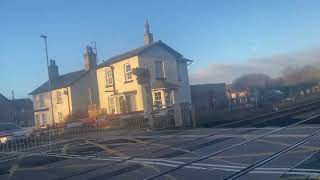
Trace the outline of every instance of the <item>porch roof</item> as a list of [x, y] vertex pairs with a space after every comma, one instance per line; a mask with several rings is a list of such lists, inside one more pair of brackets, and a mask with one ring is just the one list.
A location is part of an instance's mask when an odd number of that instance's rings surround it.
[[158, 89], [162, 88], [169, 89], [176, 89], [180, 86], [179, 85], [174, 83], [167, 80], [156, 80], [154, 81], [153, 81], [151, 86], [153, 90], [154, 89]]

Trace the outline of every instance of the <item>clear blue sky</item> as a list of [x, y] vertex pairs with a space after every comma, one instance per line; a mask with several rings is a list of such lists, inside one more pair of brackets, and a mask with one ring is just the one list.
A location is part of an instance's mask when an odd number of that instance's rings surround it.
[[211, 63], [240, 63], [252, 57], [264, 56], [320, 46], [320, 1], [316, 0], [260, 0], [202, 0], [163, 0], [159, 1], [143, 0], [139, 1], [125, 0], [59, 0], [49, 1], [41, 0], [37, 1], [33, 0], [24, 1], [10, 0], [0, 0], [0, 92], [7, 96], [11, 96], [11, 90], [14, 89], [17, 97], [26, 97], [28, 93], [47, 80], [47, 76], [43, 41], [39, 36], [43, 33], [48, 35], [49, 58], [56, 59], [61, 74], [83, 68], [83, 60], [82, 56], [84, 47], [92, 41], [96, 41], [100, 59], [106, 59], [111, 56], [142, 45], [143, 41], [144, 21], [148, 19], [156, 41], [160, 39], [179, 51], [185, 56], [196, 61], [190, 68], [190, 72], [205, 67]]

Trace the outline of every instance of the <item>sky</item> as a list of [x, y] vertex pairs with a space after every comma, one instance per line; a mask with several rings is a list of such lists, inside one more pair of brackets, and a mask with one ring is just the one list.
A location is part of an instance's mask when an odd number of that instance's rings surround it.
[[[290, 57], [300, 54], [298, 60], [294, 60], [294, 65], [308, 63], [310, 54], [318, 57], [320, 42], [320, 1], [316, 0], [260, 0], [163, 0], [159, 1], [143, 0], [94, 0], [90, 1], [86, 0], [27, 0], [0, 0], [0, 92], [9, 98], [13, 89], [17, 98], [27, 97], [30, 92], [47, 80], [47, 72], [43, 38], [39, 38], [41, 34], [46, 34], [48, 38], [48, 44], [49, 58], [57, 61], [60, 74], [83, 69], [83, 49], [93, 41], [97, 44], [98, 55], [100, 63], [104, 59], [143, 45], [144, 22], [148, 20], [155, 40], [161, 40], [181, 53], [188, 58], [194, 60], [193, 64], [189, 66], [190, 79], [192, 84], [203, 83], [230, 82], [233, 78], [244, 73], [263, 69], [273, 75], [280, 74], [274, 70], [274, 65], [282, 65], [277, 71], [281, 71], [283, 63], [291, 64]], [[258, 64], [259, 68], [246, 69], [253, 64]], [[312, 62], [318, 60], [312, 56]], [[301, 54], [308, 54], [308, 56], [301, 56]]]

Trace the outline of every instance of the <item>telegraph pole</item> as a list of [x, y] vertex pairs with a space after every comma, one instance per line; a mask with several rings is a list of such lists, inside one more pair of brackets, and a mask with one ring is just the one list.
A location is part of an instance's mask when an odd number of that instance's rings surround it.
[[54, 118], [53, 107], [52, 97], [51, 86], [51, 82], [49, 68], [49, 59], [48, 55], [47, 42], [47, 36], [43, 35], [39, 36], [44, 39], [45, 46], [46, 56], [47, 67], [48, 73], [48, 78], [49, 92], [50, 98], [51, 108], [52, 122], [54, 126], [55, 124]]

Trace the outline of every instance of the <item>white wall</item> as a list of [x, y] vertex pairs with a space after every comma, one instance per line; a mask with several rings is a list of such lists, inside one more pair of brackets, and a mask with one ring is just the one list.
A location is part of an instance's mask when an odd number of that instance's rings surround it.
[[[53, 90], [51, 91], [52, 95], [52, 99], [53, 113], [55, 123], [60, 123], [64, 122], [62, 121], [59, 122], [58, 114], [59, 112], [63, 114], [64, 118], [65, 121], [69, 114], [69, 105], [70, 107], [70, 112], [72, 112], [71, 97], [70, 88], [68, 87], [69, 88], [64, 88]], [[52, 124], [53, 123], [52, 118], [52, 111], [49, 92], [43, 92], [45, 93], [38, 94], [33, 96], [33, 103], [35, 112], [34, 114], [36, 119], [36, 115], [40, 115], [40, 120], [42, 120], [42, 114], [46, 114], [48, 124]], [[40, 107], [40, 95], [42, 95], [44, 100], [44, 107]], [[57, 92], [60, 92], [61, 94], [62, 101], [60, 102], [57, 101]], [[64, 92], [69, 92], [69, 96], [68, 95]], [[37, 122], [35, 122], [36, 126], [38, 126]], [[69, 101], [68, 102], [68, 97], [69, 97]]]
[[91, 90], [92, 103], [95, 104], [99, 105], [99, 97], [97, 84], [96, 71], [94, 70], [90, 71], [85, 75], [73, 84], [71, 86], [72, 101], [72, 105], [73, 113], [82, 112], [83, 112], [87, 113], [88, 107], [90, 103], [90, 98], [89, 87]]
[[[135, 97], [135, 111], [143, 111], [144, 107], [142, 97], [142, 92], [141, 87], [138, 83], [135, 75], [132, 75], [132, 81], [128, 82], [125, 81], [125, 76], [124, 65], [126, 64], [130, 64], [132, 69], [137, 67], [139, 66], [138, 62], [138, 58], [139, 57], [135, 56], [118, 62], [111, 65], [114, 67], [114, 80], [116, 93], [120, 95], [129, 92], [136, 92]], [[104, 67], [98, 69], [97, 72], [100, 102], [100, 108], [105, 109], [107, 109], [108, 113], [110, 113], [108, 98], [114, 94], [113, 90], [113, 86], [107, 86], [106, 81], [106, 75], [105, 71], [111, 67]]]
[[189, 81], [189, 77], [188, 73], [187, 62], [180, 62], [182, 61], [178, 62], [178, 68], [179, 68], [178, 72], [180, 73], [180, 77], [181, 77], [179, 82], [180, 82], [179, 84], [181, 88], [179, 88], [179, 94], [181, 94], [182, 101], [186, 102], [191, 103], [191, 93]]
[[[165, 78], [166, 76], [167, 80], [180, 86], [179, 87], [175, 92], [174, 96], [175, 100], [174, 99], [175, 103], [185, 103], [183, 102], [191, 103], [191, 98], [189, 82], [187, 65], [186, 63], [182, 63], [178, 65], [177, 60], [177, 58], [165, 49], [161, 47], [157, 46], [155, 46], [145, 52], [141, 55], [139, 57], [139, 63], [140, 67], [144, 68], [148, 68], [151, 74], [152, 80], [153, 82], [155, 79], [155, 61], [162, 61], [164, 62], [165, 72]], [[180, 68], [181, 78], [181, 80], [178, 79], [178, 68]]]
[[[52, 91], [53, 111], [54, 119], [55, 123], [62, 123], [62, 121], [59, 122], [59, 118], [58, 114], [59, 112], [63, 114], [65, 120], [67, 120], [70, 111], [71, 114], [81, 111], [87, 113], [87, 108], [90, 103], [89, 94], [89, 88], [91, 88], [92, 100], [93, 103], [99, 105], [99, 98], [97, 84], [96, 75], [96, 71], [90, 71], [82, 77], [69, 87], [53, 90]], [[40, 115], [40, 121], [42, 118], [42, 114], [46, 114], [47, 118], [47, 124], [53, 124], [52, 117], [52, 110], [50, 100], [50, 95], [48, 91], [43, 93], [39, 94], [33, 96], [33, 103], [35, 112], [34, 114], [36, 119], [36, 115]], [[42, 95], [44, 100], [44, 107], [40, 107], [39, 102], [40, 95]], [[57, 92], [61, 92], [62, 102], [60, 103], [57, 102]], [[66, 94], [67, 91], [69, 95]], [[67, 100], [69, 96], [69, 101]]]

